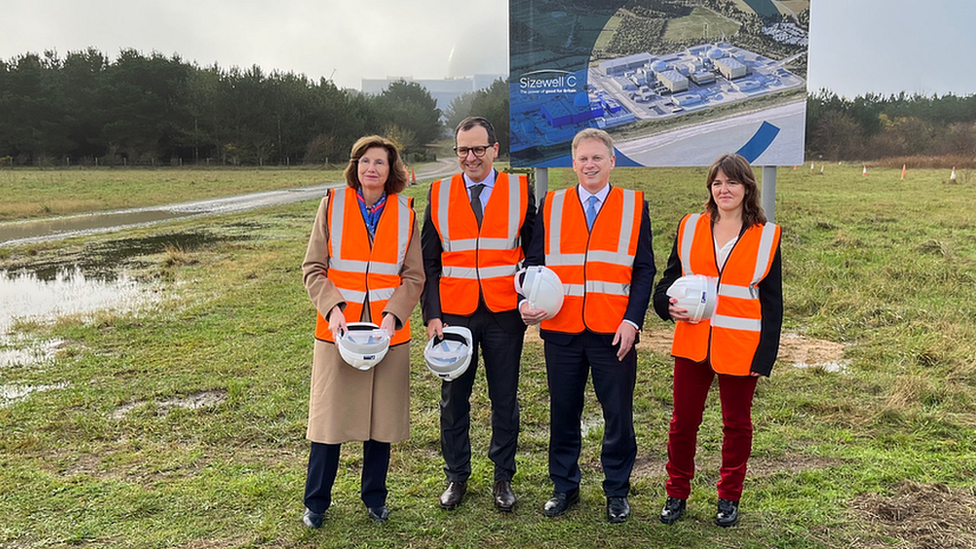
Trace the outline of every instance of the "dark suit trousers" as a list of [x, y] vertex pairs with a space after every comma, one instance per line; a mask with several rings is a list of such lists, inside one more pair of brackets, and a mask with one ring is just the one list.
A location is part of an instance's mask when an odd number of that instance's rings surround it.
[[550, 418], [549, 473], [556, 492], [568, 492], [579, 488], [581, 476], [578, 460], [581, 450], [581, 420], [586, 382], [591, 371], [594, 390], [603, 410], [604, 428], [601, 457], [604, 474], [603, 490], [607, 497], [621, 497], [629, 494], [631, 472], [636, 458], [637, 447], [633, 421], [633, 396], [636, 379], [637, 354], [633, 348], [621, 362], [616, 359], [616, 346], [610, 346], [608, 336], [586, 332], [573, 336], [560, 335], [548, 338], [544, 333], [546, 366], [550, 398]]
[[443, 382], [440, 406], [441, 445], [445, 463], [445, 473], [448, 481], [465, 482], [471, 474], [470, 421], [470, 399], [476, 374], [478, 354], [483, 358], [492, 410], [491, 415], [492, 433], [488, 456], [494, 462], [494, 480], [512, 480], [516, 470], [515, 458], [520, 418], [517, 394], [519, 379], [519, 366], [524, 337], [525, 325], [516, 311], [492, 313], [482, 303], [472, 316], [441, 314], [445, 325], [464, 326], [471, 330], [474, 348], [470, 366], [462, 376], [451, 382]]
[[[312, 442], [309, 460], [304, 501], [306, 507], [316, 513], [324, 513], [331, 504], [331, 492], [337, 475], [341, 444], [327, 444]], [[386, 481], [389, 464], [391, 444], [372, 440], [363, 442], [364, 456], [361, 481], [361, 499], [367, 507], [373, 508], [385, 505], [387, 494]]]

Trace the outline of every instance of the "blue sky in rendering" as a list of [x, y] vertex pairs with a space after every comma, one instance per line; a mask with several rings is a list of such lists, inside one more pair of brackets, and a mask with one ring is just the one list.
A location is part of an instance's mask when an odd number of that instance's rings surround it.
[[[508, 0], [459, 1], [455, 0], [282, 0], [272, 3], [260, 0], [4, 0], [0, 58], [6, 60], [24, 53], [54, 49], [62, 54], [92, 46], [114, 57], [122, 47], [179, 55], [202, 65], [241, 66], [303, 73], [315, 80], [332, 77], [339, 87], [360, 88], [361, 79], [400, 76], [430, 78], [507, 73]], [[809, 90], [825, 88], [850, 97], [869, 93], [976, 94], [976, 72], [970, 70], [976, 35], [970, 26], [976, 18], [976, 2], [968, 0], [813, 0], [809, 76]]]

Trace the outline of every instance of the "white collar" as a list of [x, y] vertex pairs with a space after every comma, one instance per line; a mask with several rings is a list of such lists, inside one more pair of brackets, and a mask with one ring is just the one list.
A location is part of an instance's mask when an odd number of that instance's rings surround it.
[[481, 184], [485, 185], [486, 187], [493, 188], [496, 178], [496, 172], [493, 168], [485, 179], [480, 182], [474, 182], [469, 178], [467, 174], [462, 173], [465, 182], [466, 188], [470, 189], [472, 187], [476, 185]]
[[581, 185], [577, 185], [578, 194], [582, 204], [586, 205], [590, 196], [596, 196], [598, 200], [598, 206], [604, 203], [610, 191], [610, 185], [608, 182], [601, 190], [594, 194], [592, 194]]

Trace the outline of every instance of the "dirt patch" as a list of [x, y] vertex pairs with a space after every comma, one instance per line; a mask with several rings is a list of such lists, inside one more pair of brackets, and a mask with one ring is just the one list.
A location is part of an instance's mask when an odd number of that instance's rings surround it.
[[71, 477], [77, 475], [95, 476], [102, 468], [102, 463], [99, 457], [88, 454], [72, 453], [69, 455], [66, 453], [56, 459], [49, 460], [58, 464], [59, 469], [58, 473], [65, 477]]
[[[161, 401], [156, 404], [157, 411], [157, 415], [162, 416], [166, 416], [174, 409], [197, 409], [205, 407], [216, 407], [227, 399], [226, 391], [210, 390], [189, 395], [185, 397], [175, 397]], [[137, 401], [120, 406], [110, 414], [110, 418], [117, 420], [124, 418], [129, 412], [138, 407], [146, 404], [146, 401]]]
[[[976, 487], [964, 488], [953, 488], [940, 484], [924, 485], [905, 480], [895, 486], [895, 496], [885, 497], [875, 494], [863, 494], [852, 501], [852, 511], [858, 518], [881, 528], [884, 534], [904, 541], [908, 546], [923, 549], [964, 548], [969, 549], [976, 547]], [[876, 547], [891, 545], [878, 540]]]
[[649, 457], [637, 455], [632, 472], [632, 478], [637, 479], [639, 478], [665, 476], [666, 472], [665, 467], [667, 462], [667, 458]]
[[848, 364], [844, 357], [847, 345], [825, 340], [811, 338], [793, 333], [785, 333], [781, 338], [778, 359], [792, 364], [797, 367], [819, 367], [828, 371], [843, 372]]
[[[848, 345], [808, 337], [793, 333], [785, 333], [781, 338], [778, 359], [802, 368], [815, 367], [834, 372], [844, 372], [849, 362], [844, 359], [844, 354]], [[662, 354], [670, 354], [673, 337], [673, 330], [667, 329], [649, 329], [641, 332], [637, 349]], [[541, 345], [543, 341], [537, 327], [530, 327], [526, 332], [525, 343]]]
[[241, 539], [235, 540], [195, 540], [186, 545], [180, 547], [183, 549], [224, 549], [234, 547], [240, 547], [246, 544], [246, 540]]

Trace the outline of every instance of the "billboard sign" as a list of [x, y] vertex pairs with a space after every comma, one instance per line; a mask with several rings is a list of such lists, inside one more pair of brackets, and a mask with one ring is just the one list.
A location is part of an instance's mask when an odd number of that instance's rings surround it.
[[518, 167], [571, 167], [570, 149], [572, 137], [586, 126], [606, 129], [615, 138], [617, 166], [707, 166], [722, 153], [738, 152], [757, 165], [795, 165], [803, 163], [806, 98], [806, 75], [810, 0], [510, 0], [510, 104], [511, 164]]

